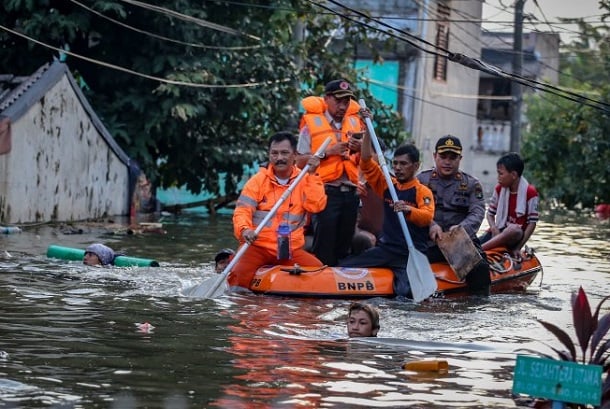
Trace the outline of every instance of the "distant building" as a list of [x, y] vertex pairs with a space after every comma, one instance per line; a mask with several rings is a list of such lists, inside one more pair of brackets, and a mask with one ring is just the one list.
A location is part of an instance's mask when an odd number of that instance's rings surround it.
[[[371, 90], [375, 97], [394, 107], [405, 119], [405, 129], [409, 132], [422, 153], [423, 169], [433, 166], [432, 155], [437, 138], [450, 133], [464, 139], [469, 144], [476, 140], [476, 97], [479, 84], [479, 71], [448, 61], [441, 50], [448, 50], [475, 58], [480, 58], [480, 22], [482, 14], [482, 4], [480, 0], [441, 0], [435, 1], [397, 0], [380, 1], [366, 0], [346, 0], [341, 3], [369, 14], [373, 20], [380, 20], [383, 24], [368, 22], [386, 32], [392, 32], [409, 41], [398, 41], [396, 49], [383, 53], [383, 63], [375, 63], [370, 54], [364, 47], [355, 49], [356, 68], [362, 69], [371, 81]], [[412, 44], [433, 52], [438, 55], [425, 52]], [[371, 36], [381, 36], [371, 29]]]
[[[472, 151], [472, 157], [476, 165], [473, 171], [482, 181], [486, 191], [490, 193], [496, 182], [496, 160], [504, 153], [508, 152], [510, 148], [511, 122], [512, 111], [511, 84], [510, 80], [481, 72], [479, 86], [479, 98], [477, 106], [477, 126], [476, 137], [469, 147]], [[522, 76], [541, 82], [545, 82], [556, 85], [558, 81], [559, 71], [559, 34], [535, 32], [523, 34], [523, 55]], [[504, 33], [484, 32], [482, 36], [482, 60], [507, 72], [512, 72], [513, 48], [513, 33]], [[535, 91], [531, 88], [524, 85], [523, 90], [524, 95]], [[526, 121], [526, 117], [522, 117], [523, 125]]]
[[30, 76], [0, 75], [0, 142], [0, 202], [0, 223], [5, 224], [57, 221], [74, 221], [129, 214], [130, 196], [130, 184], [134, 186], [139, 170], [111, 136], [91, 107], [65, 64], [57, 61], [45, 65]]

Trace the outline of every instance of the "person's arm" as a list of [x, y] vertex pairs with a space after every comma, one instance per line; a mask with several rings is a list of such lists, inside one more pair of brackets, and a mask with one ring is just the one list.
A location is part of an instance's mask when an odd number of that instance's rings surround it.
[[431, 224], [433, 220], [435, 210], [435, 206], [432, 193], [430, 189], [424, 185], [418, 184], [416, 188], [416, 195], [417, 207], [410, 207], [410, 211], [406, 215], [406, 220], [420, 227], [427, 226]]
[[492, 235], [492, 237], [497, 235], [501, 232], [497, 226], [496, 216], [499, 197], [499, 191], [501, 188], [499, 185], [494, 188], [492, 196], [487, 210], [487, 214], [486, 219], [489, 226], [489, 230]]
[[538, 211], [538, 194], [535, 188], [531, 184], [528, 188], [528, 194], [529, 198], [527, 202], [527, 223], [524, 230], [523, 236], [517, 248], [515, 249], [520, 250], [524, 246], [529, 239], [533, 233], [536, 227], [537, 222], [539, 218]]
[[[317, 213], [322, 211], [326, 207], [327, 201], [327, 197], [322, 179], [316, 174], [312, 173], [308, 173], [304, 178], [304, 194], [305, 198], [303, 205], [304, 210], [311, 213]], [[318, 158], [313, 157], [310, 161], [319, 160]]]
[[233, 219], [234, 235], [238, 241], [242, 242], [246, 241], [252, 243], [256, 238], [252, 219], [258, 203], [256, 193], [259, 188], [256, 175], [247, 181], [236, 203], [235, 209], [233, 213]]
[[296, 165], [301, 169], [305, 166], [313, 154], [311, 150], [311, 138], [308, 126], [306, 125], [300, 130], [297, 145], [297, 152]]
[[479, 229], [485, 216], [485, 203], [483, 195], [483, 190], [481, 184], [477, 181], [474, 186], [474, 187], [470, 193], [470, 204], [466, 218], [459, 223], [465, 230], [470, 237], [474, 237]]
[[522, 239], [519, 243], [515, 248], [517, 250], [521, 250], [524, 246], [533, 233], [536, 227], [536, 223], [528, 223], [525, 228]]

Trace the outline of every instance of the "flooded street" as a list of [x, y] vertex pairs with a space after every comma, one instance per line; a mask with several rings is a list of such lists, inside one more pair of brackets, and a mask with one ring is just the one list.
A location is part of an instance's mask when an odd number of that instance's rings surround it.
[[[477, 299], [439, 299], [417, 305], [388, 299], [370, 300], [380, 308], [382, 326], [377, 339], [346, 340], [345, 319], [349, 300], [313, 300], [231, 294], [211, 301], [184, 297], [181, 292], [213, 273], [212, 258], [220, 247], [235, 247], [229, 215], [210, 218], [192, 214], [161, 219], [168, 234], [109, 234], [100, 228], [83, 228], [83, 232], [50, 226], [26, 227], [21, 234], [0, 235], [0, 408], [347, 408], [505, 408], [518, 407], [511, 392], [516, 350], [523, 347], [550, 353], [546, 344], [559, 347], [555, 338], [536, 321], [537, 317], [557, 325], [573, 334], [570, 295], [582, 285], [594, 307], [610, 290], [610, 224], [591, 218], [545, 215], [530, 242], [544, 266], [544, 276], [536, 279], [526, 294], [495, 295], [484, 301]], [[46, 258], [48, 245], [82, 248], [98, 240], [130, 256], [157, 259], [162, 267], [118, 268], [92, 268], [79, 263]], [[450, 368], [446, 374], [408, 372], [401, 368], [406, 361], [427, 358], [447, 359]]]

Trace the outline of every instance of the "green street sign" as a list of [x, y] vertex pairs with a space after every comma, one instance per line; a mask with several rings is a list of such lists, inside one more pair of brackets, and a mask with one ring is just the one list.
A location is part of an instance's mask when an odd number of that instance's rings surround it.
[[562, 402], [583, 404], [600, 405], [601, 401], [602, 379], [602, 367], [598, 365], [588, 365], [567, 361], [555, 360], [518, 355], [514, 372], [513, 393], [521, 393], [536, 397], [549, 399]]

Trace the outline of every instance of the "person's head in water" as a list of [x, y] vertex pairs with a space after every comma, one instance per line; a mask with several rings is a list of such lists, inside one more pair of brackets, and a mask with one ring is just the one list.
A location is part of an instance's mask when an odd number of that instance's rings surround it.
[[379, 314], [376, 308], [369, 304], [364, 303], [354, 302], [349, 307], [347, 323], [348, 336], [351, 338], [356, 337], [376, 337], [380, 327], [379, 318]]
[[215, 257], [215, 273], [222, 273], [226, 267], [229, 263], [231, 259], [234, 254], [233, 250], [228, 248], [224, 248], [217, 253]]
[[86, 248], [83, 260], [83, 264], [92, 266], [95, 265], [102, 265], [104, 266], [113, 264], [115, 257], [114, 251], [110, 248], [100, 243], [94, 243]]

